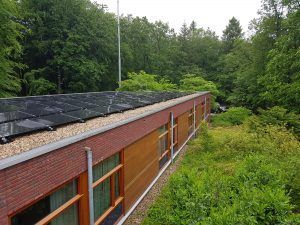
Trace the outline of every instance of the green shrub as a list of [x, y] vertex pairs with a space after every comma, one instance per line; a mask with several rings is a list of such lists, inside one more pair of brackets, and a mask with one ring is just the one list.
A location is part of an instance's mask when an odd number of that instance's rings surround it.
[[251, 114], [251, 111], [248, 109], [241, 107], [231, 107], [233, 108], [229, 108], [228, 111], [224, 112], [225, 113], [218, 114], [212, 117], [212, 122], [213, 126], [226, 126], [239, 125], [243, 123]]
[[249, 121], [249, 126], [253, 129], [255, 129], [269, 125], [274, 125], [283, 126], [290, 130], [299, 138], [300, 138], [300, 115], [292, 112], [288, 112], [288, 110], [284, 108], [277, 106], [274, 107], [267, 110], [264, 110], [260, 109], [258, 115], [256, 116], [252, 116]]
[[128, 73], [128, 79], [121, 82], [121, 87], [116, 90], [123, 91], [175, 91], [177, 86], [168, 80], [164, 78], [160, 79], [157, 75], [148, 74], [143, 71], [138, 72], [140, 73], [131, 72], [133, 73]]
[[212, 100], [211, 105], [212, 103], [212, 108], [215, 109], [217, 105], [216, 104], [216, 97], [219, 96], [219, 92], [220, 93], [215, 83], [211, 81], [205, 80], [201, 75], [193, 74], [185, 74], [181, 80], [180, 79], [179, 89], [180, 91], [187, 92], [191, 92], [208, 91], [210, 92], [212, 96]]
[[293, 214], [293, 210], [299, 210], [300, 188], [300, 142], [285, 128], [269, 125], [254, 132], [246, 126], [220, 127], [209, 130], [205, 127], [201, 128], [201, 136], [190, 143], [189, 148], [179, 169], [172, 175], [168, 184], [158, 199], [151, 207], [143, 223], [145, 225], [160, 225], [197, 224], [214, 225], [241, 224], [245, 225], [249, 224], [300, 224], [300, 214]]

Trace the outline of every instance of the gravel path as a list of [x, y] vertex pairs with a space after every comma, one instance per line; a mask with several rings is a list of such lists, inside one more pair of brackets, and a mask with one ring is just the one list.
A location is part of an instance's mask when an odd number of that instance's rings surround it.
[[146, 216], [149, 208], [155, 201], [158, 196], [159, 196], [162, 189], [165, 186], [169, 179], [170, 175], [174, 173], [180, 164], [187, 149], [187, 146], [185, 146], [177, 157], [173, 164], [170, 165], [157, 181], [148, 193], [125, 222], [124, 225], [134, 225], [141, 224], [141, 223]]

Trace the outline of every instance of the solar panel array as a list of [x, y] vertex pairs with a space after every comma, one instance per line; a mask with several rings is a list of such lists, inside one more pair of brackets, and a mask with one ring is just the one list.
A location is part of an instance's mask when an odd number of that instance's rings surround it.
[[180, 97], [187, 95], [187, 93], [175, 92], [145, 92], [141, 93], [129, 92], [98, 92], [96, 93], [84, 93], [78, 94], [56, 95], [29, 97], [14, 98], [6, 99], [0, 99], [0, 142], [3, 144], [9, 142], [13, 137], [41, 130], [47, 130], [52, 131], [58, 126], [70, 123], [79, 122], [83, 122], [88, 119], [104, 116], [114, 113], [122, 112], [128, 110]]

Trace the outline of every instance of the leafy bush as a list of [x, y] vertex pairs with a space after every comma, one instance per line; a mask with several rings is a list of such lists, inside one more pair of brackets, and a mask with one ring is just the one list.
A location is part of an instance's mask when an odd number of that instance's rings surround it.
[[188, 92], [210, 91], [211, 92], [213, 96], [217, 96], [219, 93], [219, 92], [216, 86], [212, 81], [208, 81], [201, 77], [194, 74], [187, 74], [183, 76], [183, 77], [180, 81], [180, 87], [179, 85], [180, 90]]
[[38, 78], [40, 74], [43, 69], [38, 69], [40, 70], [33, 70], [25, 74], [25, 83], [27, 84], [28, 92], [29, 95], [41, 95], [52, 94], [56, 93], [57, 89], [56, 84], [53, 83], [43, 78]]
[[262, 130], [253, 131], [248, 129], [247, 125], [228, 127], [221, 127], [208, 130], [203, 128], [199, 138], [195, 139], [189, 146], [189, 150], [185, 156], [180, 168], [172, 175], [168, 184], [158, 199], [152, 206], [148, 212], [148, 217], [143, 221], [143, 225], [160, 224], [172, 225], [185, 224], [246, 224], [300, 224], [300, 216], [292, 212], [296, 209], [300, 209], [299, 197], [300, 179], [299, 171], [300, 167], [300, 143], [291, 133], [282, 127], [268, 125]]
[[209, 91], [212, 95], [212, 108], [216, 108], [216, 98], [219, 94], [216, 84], [211, 81], [208, 81], [201, 77], [201, 76], [194, 74], [187, 74], [183, 76], [183, 77], [180, 81], [179, 89], [182, 91], [186, 92], [190, 92]]
[[172, 91], [176, 90], [176, 85], [171, 83], [169, 80], [165, 79], [164, 78], [160, 79], [155, 75], [148, 74], [143, 71], [138, 72], [140, 73], [131, 72], [133, 73], [128, 73], [128, 79], [121, 82], [121, 88], [117, 89], [120, 91]]
[[214, 126], [226, 126], [239, 125], [243, 123], [251, 114], [251, 111], [248, 109], [241, 107], [231, 107], [233, 108], [229, 108], [228, 111], [224, 112], [225, 113], [218, 114], [212, 117], [212, 122]]
[[300, 138], [300, 115], [292, 112], [288, 112], [288, 110], [284, 108], [277, 106], [274, 107], [266, 110], [259, 109], [259, 114], [258, 116], [254, 116], [250, 119], [249, 124], [252, 129], [256, 129], [260, 127], [264, 127], [268, 125], [274, 125], [283, 126], [290, 130], [296, 135]]

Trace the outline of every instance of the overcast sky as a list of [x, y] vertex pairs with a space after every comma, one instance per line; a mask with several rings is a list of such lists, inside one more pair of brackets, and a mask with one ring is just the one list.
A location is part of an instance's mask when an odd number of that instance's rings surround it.
[[[130, 14], [134, 16], [145, 16], [152, 22], [157, 20], [161, 20], [164, 22], [168, 22], [171, 27], [178, 31], [184, 21], [188, 24], [193, 20], [195, 20], [198, 26], [205, 28], [209, 27], [213, 30], [220, 36], [228, 23], [229, 19], [233, 16], [240, 20], [240, 21], [245, 33], [247, 31], [249, 22], [254, 18], [257, 17], [257, 12], [260, 8], [260, 0], [120, 0], [120, 13], [125, 15]], [[96, 0], [98, 3], [107, 5], [109, 11], [117, 13], [117, 0]]]

